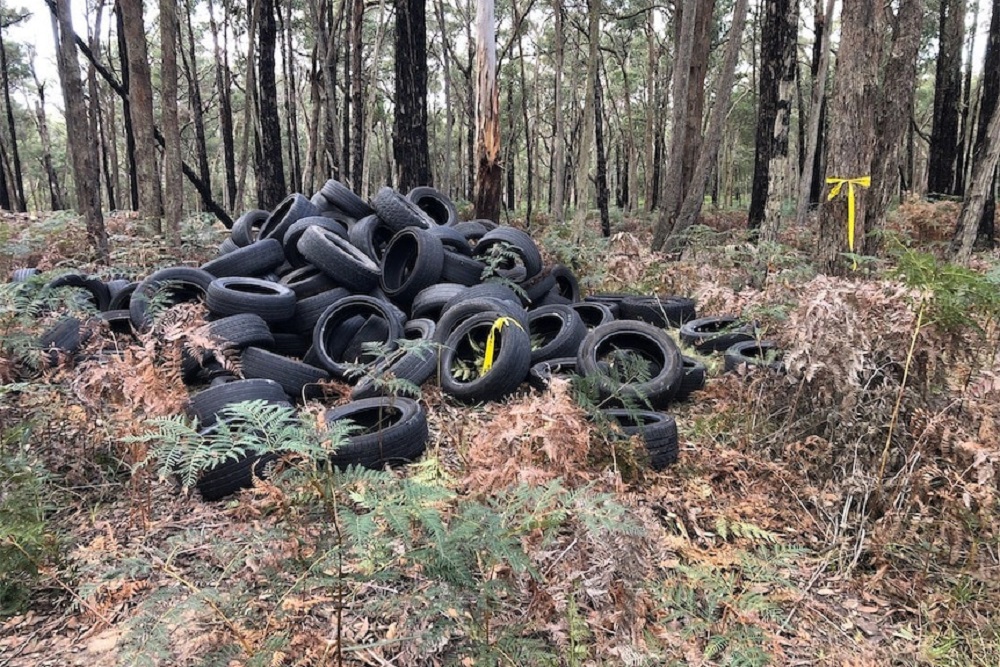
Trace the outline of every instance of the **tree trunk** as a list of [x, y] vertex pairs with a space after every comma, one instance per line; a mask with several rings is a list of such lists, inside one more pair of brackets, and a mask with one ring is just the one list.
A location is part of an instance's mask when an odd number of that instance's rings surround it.
[[186, 9], [187, 17], [186, 22], [187, 50], [185, 60], [185, 73], [188, 86], [192, 116], [195, 132], [195, 147], [200, 180], [211, 189], [211, 177], [207, 151], [207, 143], [204, 119], [204, 111], [201, 93], [193, 30], [192, 17], [194, 10], [191, 0], [186, 0]]
[[288, 193], [284, 167], [275, 66], [275, 53], [277, 46], [277, 27], [275, 14], [276, 6], [275, 0], [260, 0], [258, 66], [258, 87], [257, 110], [259, 121], [259, 135], [260, 149], [256, 163], [257, 187], [259, 206], [272, 210]]
[[553, 133], [553, 147], [552, 151], [553, 175], [552, 215], [557, 224], [564, 220], [565, 193], [565, 162], [563, 96], [564, 40], [564, 18], [562, 0], [553, 0], [554, 20], [554, 54]]
[[[364, 124], [362, 135], [363, 139], [363, 153], [362, 172], [359, 179], [360, 185], [359, 194], [363, 197], [368, 197], [369, 189], [372, 179], [370, 175], [371, 156], [373, 152], [366, 149], [368, 138], [374, 138], [373, 133], [375, 114], [369, 110], [375, 109], [376, 96], [378, 92], [377, 86], [372, 85], [367, 88], [368, 95], [365, 107], [368, 111], [363, 114]], [[383, 20], [385, 13], [385, 0], [379, 0], [379, 9], [375, 42], [372, 50], [371, 69], [368, 78], [372, 80], [376, 79], [383, 46], [387, 21]]]
[[45, 85], [39, 80], [32, 59], [31, 66], [31, 72], [38, 95], [38, 99], [35, 104], [35, 116], [42, 149], [42, 161], [46, 175], [50, 198], [51, 207], [53, 211], [63, 210], [64, 206], [64, 198], [59, 179], [52, 160], [52, 145], [45, 110]]
[[865, 229], [869, 234], [864, 239], [863, 250], [865, 254], [876, 254], [875, 238], [870, 232], [884, 227], [890, 202], [898, 191], [903, 143], [912, 113], [917, 80], [917, 61], [925, 4], [925, 0], [901, 0], [895, 19], [890, 51], [876, 105], [876, 145], [871, 171], [872, 183], [867, 195], [867, 207]]
[[176, 12], [176, 3], [171, 0], [159, 0], [160, 18], [160, 31], [162, 56], [161, 67], [161, 107], [164, 144], [164, 166], [165, 178], [164, 207], [167, 237], [172, 245], [177, 248], [180, 244], [180, 223], [183, 205], [183, 176], [181, 164], [181, 143], [178, 108], [178, 75], [177, 58], [178, 24]]
[[228, 62], [228, 50], [223, 47], [220, 42], [218, 25], [214, 16], [213, 1], [209, 0], [209, 15], [215, 59], [215, 82], [219, 103], [220, 130], [223, 149], [225, 192], [224, 201], [231, 210], [236, 208], [237, 190], [235, 154], [235, 139], [232, 108], [230, 94], [231, 87], [230, 82], [231, 77]]
[[[997, 108], [1000, 103], [1000, 76], [984, 76], [979, 114], [978, 127], [975, 144], [975, 150], [981, 150], [986, 138], [986, 130], [993, 116], [998, 114]], [[984, 61], [984, 72], [1000, 72], [1000, 0], [992, 0], [992, 12]], [[979, 225], [978, 245], [991, 249], [995, 246], [994, 225], [996, 206], [995, 194], [997, 186], [997, 175], [995, 171], [992, 184], [988, 192]]]
[[[101, 104], [95, 64], [89, 63], [87, 69], [86, 79], [87, 83], [88, 112], [91, 134], [98, 141], [98, 145], [101, 149], [99, 153], [99, 168], [103, 165], [104, 181], [106, 186], [108, 207], [110, 211], [117, 208], [113, 203], [115, 198], [111, 186], [111, 181], [107, 168], [107, 161], [104, 157], [104, 137], [103, 124], [100, 112]], [[99, 0], [94, 7], [95, 16], [93, 30], [88, 26], [88, 42], [91, 49], [95, 52], [99, 51], [99, 37], [102, 25], [104, 0]]]
[[[5, 45], [3, 41], [3, 30], [0, 28], [0, 76], [2, 83], [8, 129], [10, 140], [13, 163], [13, 181], [17, 210], [22, 212], [27, 210], [20, 157], [13, 111], [10, 96], [10, 86]], [[10, 24], [2, 27], [9, 27]]]
[[979, 0], [973, 0], [973, 7], [971, 25], [973, 29], [968, 32], [966, 58], [966, 66], [962, 88], [962, 99], [960, 107], [960, 122], [958, 134], [959, 140], [956, 152], [955, 187], [956, 192], [965, 192], [965, 180], [971, 156], [972, 132], [971, 121], [974, 117], [972, 110], [972, 73], [974, 60], [976, 29], [978, 22], [980, 4]]
[[[878, 98], [878, 65], [881, 60], [882, 9], [866, 0], [844, 0], [841, 18], [841, 40], [836, 71], [836, 89], [831, 102], [831, 121], [827, 145], [827, 175], [834, 178], [853, 179], [869, 175], [873, 157], [875, 138], [875, 115], [872, 101]], [[820, 221], [816, 259], [826, 273], [839, 273], [844, 267], [839, 254], [847, 250], [848, 195], [850, 188], [844, 184], [841, 194], [820, 206]], [[856, 219], [858, 223], [854, 238], [864, 239], [866, 231], [864, 227], [866, 206], [863, 192], [856, 192]]]
[[827, 0], [825, 14], [819, 11], [822, 0], [817, 0], [815, 9], [817, 16], [815, 24], [818, 42], [814, 52], [812, 75], [813, 85], [808, 119], [809, 127], [807, 135], [804, 164], [799, 179], [796, 218], [796, 226], [800, 228], [804, 226], [809, 205], [818, 199], [818, 187], [815, 196], [813, 192], [815, 184], [822, 178], [820, 154], [820, 148], [825, 105], [825, 93], [830, 53], [829, 44], [831, 32], [824, 27], [832, 24], [836, 0]]
[[441, 32], [440, 36], [442, 43], [441, 55], [445, 117], [444, 166], [443, 174], [439, 174], [437, 180], [442, 190], [446, 193], [451, 193], [453, 188], [453, 149], [455, 117], [453, 106], [453, 96], [451, 86], [451, 45], [449, 40], [451, 32], [446, 24], [443, 6], [443, 0], [435, 0], [435, 9], [439, 26]]
[[957, 195], [955, 171], [957, 158], [959, 118], [959, 106], [961, 98], [961, 67], [965, 14], [965, 0], [941, 0], [939, 20], [939, 46], [936, 70], [934, 100], [934, 110], [929, 151], [928, 178], [928, 195]]
[[414, 187], [432, 184], [428, 137], [427, 93], [426, 0], [395, 0], [396, 14], [396, 55], [395, 60], [396, 91], [393, 138], [393, 152], [398, 172], [396, 188], [404, 192]]
[[130, 92], [131, 86], [128, 63], [128, 45], [125, 37], [124, 18], [121, 2], [116, 2], [115, 11], [117, 27], [119, 58], [121, 65], [122, 86], [123, 92], [121, 96], [126, 140], [126, 158], [128, 162], [129, 194], [130, 209], [135, 211], [139, 210], [138, 170], [136, 158], [136, 141], [132, 118], [130, 99]]
[[476, 20], [476, 73], [477, 77], [476, 98], [476, 172], [475, 217], [495, 221], [499, 220], [502, 172], [499, 162], [501, 147], [499, 107], [499, 91], [497, 82], [496, 25], [493, 0], [478, 0]]
[[697, 5], [695, 32], [686, 99], [687, 104], [685, 119], [685, 141], [681, 174], [682, 178], [681, 201], [686, 194], [691, 182], [701, 149], [705, 96], [705, 83], [708, 69], [711, 44], [715, 0], [697, 0], [697, 3], [687, 2], [688, 6]]
[[[600, 71], [597, 67], [594, 78], [594, 128], [596, 159], [596, 180], [597, 200], [600, 217], [602, 237], [609, 238], [611, 233], [609, 210], [609, 193], [607, 171], [607, 162], [604, 143], [603, 116], [603, 94]], [[596, 29], [594, 33], [599, 41], [599, 33]]]
[[692, 176], [692, 181], [671, 234], [667, 248], [672, 251], [680, 250], [685, 243], [684, 232], [696, 223], [702, 209], [705, 193], [713, 167], [717, 162], [723, 127], [730, 108], [730, 101], [748, 8], [749, 0], [737, 0], [734, 13], [714, 104], [699, 158]]
[[353, 0], [352, 10], [351, 63], [352, 76], [351, 87], [352, 94], [351, 105], [353, 109], [353, 132], [352, 151], [353, 161], [351, 167], [352, 181], [356, 190], [361, 191], [366, 188], [361, 182], [364, 174], [365, 154], [365, 142], [367, 138], [365, 131], [366, 123], [365, 94], [363, 64], [363, 46], [364, 0]]
[[[535, 169], [534, 160], [534, 133], [530, 121], [527, 97], [528, 86], [525, 72], [523, 42], [519, 32], [518, 46], [520, 69], [521, 105], [521, 113], [524, 129], [526, 160], [525, 169], [526, 179], [525, 202], [526, 206], [525, 219], [525, 227], [530, 230], [532, 221], [533, 207]], [[537, 66], [535, 74], [537, 82]]]
[[[776, 184], [771, 176], [771, 167], [781, 171], [788, 153], [789, 106], [794, 75], [795, 52], [797, 44], [797, 0], [765, 0], [763, 7], [764, 16], [761, 34], [760, 75], [758, 85], [758, 109], [756, 130], [754, 172], [748, 224], [752, 230], [767, 227], [761, 234], [771, 241], [776, 239], [780, 221], [776, 219], [780, 211], [780, 193], [770, 189]], [[767, 207], [772, 197], [779, 199], [776, 206]]]
[[161, 197], [160, 176], [156, 161], [157, 153], [154, 131], [154, 115], [150, 68], [144, 26], [142, 0], [119, 0], [127, 50], [129, 78], [129, 107], [135, 138], [135, 154], [138, 186], [140, 215], [152, 226], [156, 233], [162, 233], [162, 220], [163, 210]]
[[[761, 44], [766, 53], [762, 53], [761, 83], [761, 109], [758, 119], [758, 141], [762, 139], [760, 120], [766, 116], [772, 124], [764, 130], [763, 138], [767, 146], [766, 184], [764, 198], [764, 215], [760, 222], [760, 240], [767, 242], [777, 242], [781, 226], [781, 214], [792, 166], [789, 150], [789, 136], [794, 88], [797, 68], [796, 63], [799, 6], [797, 0], [769, 0], [766, 4], [766, 14]], [[765, 93], [763, 86], [766, 74], [772, 88]], [[765, 99], [769, 107], [765, 112]], [[752, 201], [751, 212], [755, 208]]]
[[297, 61], [293, 48], [293, 28], [292, 3], [286, 3], [287, 16], [282, 16], [280, 3], [276, 8], [278, 18], [282, 20], [283, 53], [285, 106], [289, 167], [290, 172], [289, 176], [290, 190], [299, 191], [302, 187], [302, 168], [299, 144], [298, 109], [296, 66]]
[[79, 65], [75, 49], [70, 0], [54, 0], [56, 14], [52, 17], [53, 32], [57, 46], [57, 61], [66, 111], [67, 137], [74, 176], [77, 204], [80, 215], [84, 218], [88, 237], [101, 262], [105, 263], [109, 261], [108, 239], [100, 206], [100, 194], [96, 185], [99, 181], [95, 140], [91, 135], [84, 100], [84, 90], [79, 74]]
[[660, 158], [657, 154], [658, 138], [655, 133], [657, 128], [656, 120], [660, 112], [659, 97], [659, 81], [658, 70], [659, 58], [655, 27], [654, 11], [652, 7], [647, 14], [647, 20], [645, 28], [647, 47], [646, 79], [645, 84], [646, 93], [645, 124], [645, 145], [644, 158], [645, 170], [645, 212], [651, 212], [656, 204], [658, 189], [658, 179], [654, 177], [658, 172], [658, 167]]
[[698, 11], [695, 4], [689, 4], [681, 16], [678, 32], [678, 39], [673, 67], [671, 141], [661, 208], [653, 235], [652, 248], [656, 250], [664, 249], [682, 203], [683, 184], [682, 180], [683, 154], [685, 144], [687, 96], [691, 59]]
[[994, 112], [982, 136], [982, 142], [978, 144], [973, 160], [972, 175], [959, 218], [956, 232], [950, 246], [950, 253], [955, 261], [967, 262], [971, 256], [982, 216], [986, 198], [992, 195], [991, 188], [1000, 155], [1000, 113]]

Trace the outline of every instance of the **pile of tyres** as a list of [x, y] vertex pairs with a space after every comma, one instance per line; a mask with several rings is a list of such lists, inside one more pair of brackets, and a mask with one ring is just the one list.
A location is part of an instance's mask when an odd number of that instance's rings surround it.
[[[104, 281], [77, 274], [61, 276], [47, 286], [83, 288], [112, 330], [129, 333], [149, 331], [158, 310], [182, 302], [203, 301], [210, 320], [203, 330], [227, 356], [239, 355], [238, 375], [213, 352], [185, 354], [182, 375], [191, 392], [188, 411], [204, 429], [212, 429], [227, 405], [250, 400], [293, 406], [320, 396], [330, 380], [351, 385], [351, 402], [325, 412], [326, 424], [350, 419], [357, 427], [333, 456], [333, 465], [379, 468], [420, 458], [429, 438], [425, 407], [399, 389], [436, 381], [444, 393], [468, 405], [501, 400], [528, 384], [542, 390], [557, 376], [581, 377], [596, 393], [602, 417], [645, 442], [650, 466], [658, 471], [678, 461], [677, 423], [665, 410], [705, 386], [706, 367], [682, 352], [666, 329], [680, 328], [679, 339], [700, 353], [724, 352], [727, 371], [742, 363], [773, 364], [772, 344], [760, 340], [753, 324], [731, 317], [698, 318], [692, 298], [601, 293], [583, 297], [574, 271], [560, 264], [546, 264], [529, 233], [485, 220], [459, 221], [454, 202], [435, 188], [418, 187], [405, 195], [385, 186], [368, 202], [333, 178], [314, 195], [291, 194], [272, 211], [250, 210], [237, 219], [215, 258], [199, 267], [163, 267], [140, 281]], [[275, 456], [251, 454], [208, 470], [196, 485], [205, 499], [216, 499], [251, 485]], [[43, 334], [39, 345], [54, 352], [78, 350], [87, 327], [68, 317]], [[26, 280], [32, 268], [15, 274], [14, 280]]]

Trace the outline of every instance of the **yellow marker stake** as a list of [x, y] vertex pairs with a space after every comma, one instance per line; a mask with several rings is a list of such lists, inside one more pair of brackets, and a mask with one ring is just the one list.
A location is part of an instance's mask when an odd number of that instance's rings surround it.
[[[827, 178], [825, 183], [834, 185], [828, 196], [828, 201], [836, 197], [840, 192], [845, 182], [848, 186], [848, 237], [849, 249], [853, 254], [854, 250], [856, 208], [855, 199], [855, 185], [866, 188], [871, 187], [871, 180], [870, 176], [861, 177], [851, 179], [831, 178]], [[855, 259], [852, 268], [857, 269], [857, 263]]]
[[495, 320], [488, 335], [484, 355], [483, 368], [482, 373], [484, 374], [491, 369], [494, 361], [495, 351], [495, 334], [506, 325], [512, 324], [523, 330], [520, 324], [515, 320], [509, 317], [504, 316]]

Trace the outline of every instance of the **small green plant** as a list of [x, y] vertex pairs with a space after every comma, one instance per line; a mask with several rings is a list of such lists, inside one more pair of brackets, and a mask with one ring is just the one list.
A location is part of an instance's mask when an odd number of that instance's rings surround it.
[[[29, 425], [22, 425], [0, 434], [0, 531], [0, 618], [22, 611], [30, 600], [32, 589], [38, 575], [38, 565], [49, 560], [56, 552], [57, 540], [51, 531], [46, 517], [54, 508], [50, 491], [50, 475], [43, 465], [32, 455], [28, 447]], [[0, 398], [11, 387], [0, 387]]]
[[509, 288], [522, 300], [526, 299], [527, 295], [523, 287], [510, 277], [507, 273], [516, 267], [521, 260], [520, 256], [509, 243], [502, 241], [490, 246], [483, 258], [486, 264], [481, 276], [481, 281], [485, 283], [495, 283], [503, 285]]
[[404, 357], [412, 354], [425, 361], [437, 356], [439, 344], [426, 338], [410, 339], [403, 338], [397, 340], [391, 345], [381, 341], [371, 341], [363, 344], [364, 358], [380, 360], [375, 363], [351, 362], [347, 364], [347, 377], [359, 384], [369, 382], [373, 383], [377, 394], [385, 396], [410, 396], [418, 399], [422, 393], [420, 387], [408, 379], [397, 377], [393, 372], [393, 366]]

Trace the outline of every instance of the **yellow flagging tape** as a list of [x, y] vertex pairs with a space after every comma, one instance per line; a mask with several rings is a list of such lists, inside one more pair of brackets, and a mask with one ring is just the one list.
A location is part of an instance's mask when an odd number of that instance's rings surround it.
[[[866, 188], [871, 187], [871, 180], [870, 176], [865, 176], [851, 179], [833, 178], [827, 178], [825, 183], [833, 185], [828, 196], [828, 201], [839, 195], [844, 184], [848, 184], [848, 242], [850, 251], [853, 253], [855, 249], [855, 230], [856, 218], [855, 185]], [[853, 263], [853, 269], [857, 268], [856, 259]]]
[[520, 324], [515, 320], [509, 317], [503, 316], [494, 321], [487, 338], [482, 371], [484, 374], [491, 369], [494, 361], [495, 351], [495, 336], [505, 325], [512, 324], [523, 330]]

